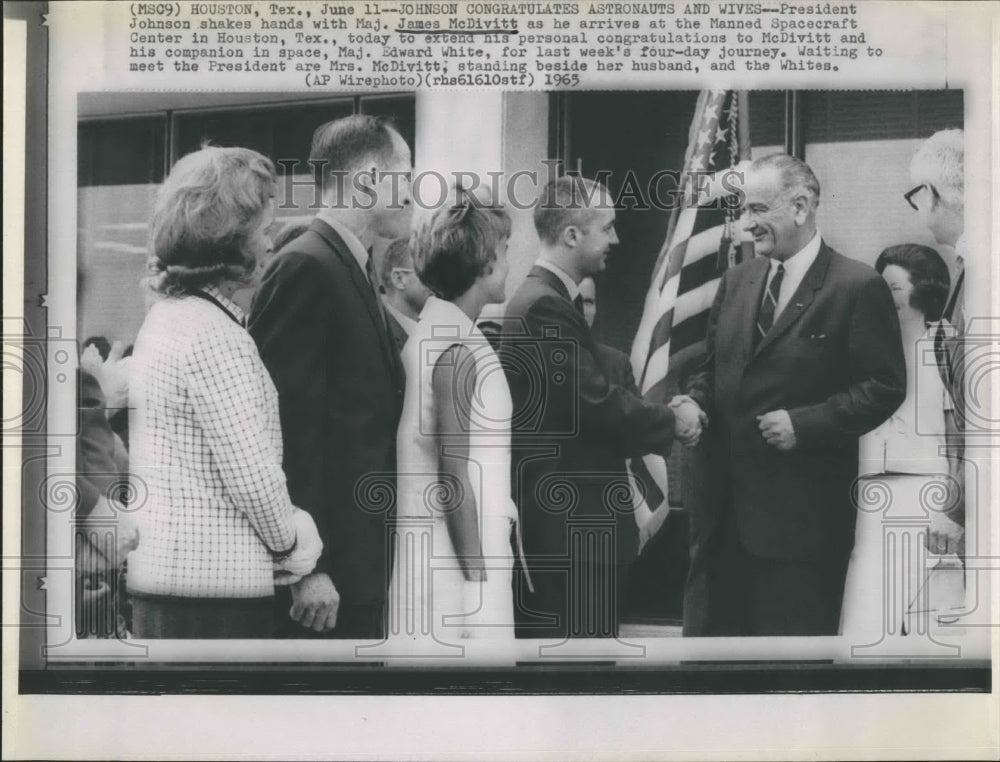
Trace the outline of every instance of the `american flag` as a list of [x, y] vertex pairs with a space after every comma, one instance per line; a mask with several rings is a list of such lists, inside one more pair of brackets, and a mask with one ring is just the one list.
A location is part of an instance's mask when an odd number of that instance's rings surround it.
[[[660, 402], [668, 402], [679, 371], [697, 360], [703, 353], [709, 312], [724, 270], [752, 255], [752, 241], [743, 241], [738, 209], [732, 198], [722, 199], [738, 182], [720, 183], [722, 175], [750, 156], [745, 92], [722, 90], [701, 91], [695, 108], [680, 184], [680, 203], [672, 209], [666, 239], [657, 260], [630, 358], [643, 397]], [[647, 486], [651, 482], [641, 474], [643, 464], [661, 495], [646, 495], [651, 509], [667, 501], [667, 464], [661, 456], [649, 455], [632, 467]]]

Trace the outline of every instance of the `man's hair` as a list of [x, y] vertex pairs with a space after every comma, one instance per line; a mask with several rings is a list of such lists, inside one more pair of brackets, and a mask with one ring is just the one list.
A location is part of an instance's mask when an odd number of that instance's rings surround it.
[[465, 293], [496, 259], [496, 246], [511, 234], [511, 218], [500, 204], [491, 200], [478, 198], [468, 192], [459, 190], [455, 204], [438, 210], [412, 235], [410, 248], [418, 277], [438, 297], [451, 301]]
[[565, 175], [546, 184], [536, 202], [533, 215], [535, 227], [540, 239], [547, 244], [553, 245], [558, 243], [565, 229], [570, 226], [577, 226], [587, 232], [595, 209], [599, 207], [601, 200], [608, 192], [605, 185], [578, 175]]
[[392, 285], [391, 276], [393, 270], [397, 268], [414, 268], [412, 253], [410, 249], [410, 238], [400, 238], [392, 241], [386, 249], [382, 257], [378, 273], [379, 282], [386, 293], [390, 293]]
[[964, 208], [964, 133], [962, 129], [949, 129], [935, 132], [921, 145], [911, 160], [911, 172], [915, 178], [924, 180], [933, 185], [941, 199], [950, 206], [960, 209]]
[[875, 264], [876, 271], [881, 275], [889, 265], [895, 265], [907, 271], [913, 288], [909, 301], [910, 306], [922, 313], [927, 323], [941, 319], [950, 290], [950, 275], [946, 264], [937, 251], [930, 247], [918, 244], [909, 243], [890, 247], [881, 252]]
[[256, 261], [248, 255], [248, 238], [255, 232], [274, 195], [275, 171], [270, 159], [248, 148], [206, 146], [181, 158], [174, 166], [159, 191], [151, 223], [151, 249], [149, 286], [158, 293], [176, 295], [226, 281], [245, 282], [254, 272]]
[[802, 192], [809, 198], [813, 211], [818, 206], [821, 194], [820, 184], [812, 170], [804, 161], [786, 154], [772, 154], [754, 160], [751, 165], [751, 172], [771, 170], [777, 171], [781, 182], [781, 194], [795, 194]]
[[392, 160], [394, 149], [392, 136], [395, 131], [388, 121], [379, 117], [357, 114], [325, 123], [316, 129], [313, 136], [309, 161], [314, 180], [324, 190], [333, 174], [372, 169], [364, 163], [369, 162], [385, 167]]

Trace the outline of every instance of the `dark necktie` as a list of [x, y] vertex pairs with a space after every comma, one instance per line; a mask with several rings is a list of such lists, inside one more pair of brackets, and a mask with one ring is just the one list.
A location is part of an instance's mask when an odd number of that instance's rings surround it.
[[578, 312], [582, 315], [584, 314], [584, 303], [583, 298], [581, 294], [577, 294], [573, 301], [574, 306]]
[[776, 271], [765, 292], [758, 315], [755, 338], [755, 346], [757, 346], [773, 325], [782, 282], [785, 270], [783, 264], [779, 263]]
[[379, 312], [382, 318], [383, 324], [387, 329], [388, 323], [385, 308], [380, 296], [380, 288], [375, 275], [373, 261], [373, 257], [371, 251], [369, 250], [365, 268], [368, 281], [372, 288], [376, 305]]
[[936, 328], [933, 341], [933, 349], [940, 376], [949, 394], [952, 395], [954, 387], [951, 360], [948, 350], [945, 343], [947, 339], [943, 323], [939, 322]]

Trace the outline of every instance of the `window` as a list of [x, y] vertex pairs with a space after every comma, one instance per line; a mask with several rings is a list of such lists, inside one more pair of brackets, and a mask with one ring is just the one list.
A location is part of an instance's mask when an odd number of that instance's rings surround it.
[[80, 122], [78, 129], [78, 186], [82, 187], [155, 183], [162, 182], [164, 176], [166, 148], [166, 120], [164, 115], [107, 121]]
[[173, 118], [176, 158], [199, 149], [205, 141], [220, 146], [239, 146], [253, 149], [275, 160], [300, 161], [304, 166], [309, 156], [313, 131], [320, 124], [352, 114], [355, 106], [353, 98], [321, 104], [243, 108], [214, 112], [176, 113]]
[[219, 146], [241, 146], [254, 149], [272, 158], [281, 177], [283, 159], [301, 162], [294, 175], [277, 184], [276, 215], [281, 222], [305, 222], [313, 216], [314, 194], [307, 165], [314, 129], [322, 123], [358, 112], [388, 117], [412, 147], [415, 134], [415, 99], [414, 95], [343, 96], [319, 101], [230, 106], [232, 94], [220, 93], [216, 104], [206, 103], [206, 93], [163, 95], [164, 110], [145, 115], [81, 120], [78, 126], [78, 309], [80, 338], [99, 335], [128, 344], [134, 340], [146, 311], [140, 282], [146, 273], [148, 250], [148, 225], [158, 189], [171, 164], [207, 141]]
[[913, 185], [909, 179], [909, 163], [921, 142], [937, 130], [963, 126], [963, 95], [959, 90], [895, 92], [813, 91], [803, 93], [801, 118], [806, 159], [822, 184], [822, 197], [816, 220], [826, 241], [843, 254], [873, 265], [880, 252], [888, 246], [907, 242], [920, 243], [940, 248], [901, 195]]

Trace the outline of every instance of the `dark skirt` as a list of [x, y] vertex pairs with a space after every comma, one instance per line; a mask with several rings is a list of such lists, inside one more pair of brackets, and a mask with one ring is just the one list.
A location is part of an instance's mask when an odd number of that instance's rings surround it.
[[275, 637], [273, 596], [248, 599], [214, 598], [192, 598], [150, 595], [129, 591], [132, 613], [132, 635], [140, 639], [169, 638], [207, 639], [224, 638], [242, 639]]

